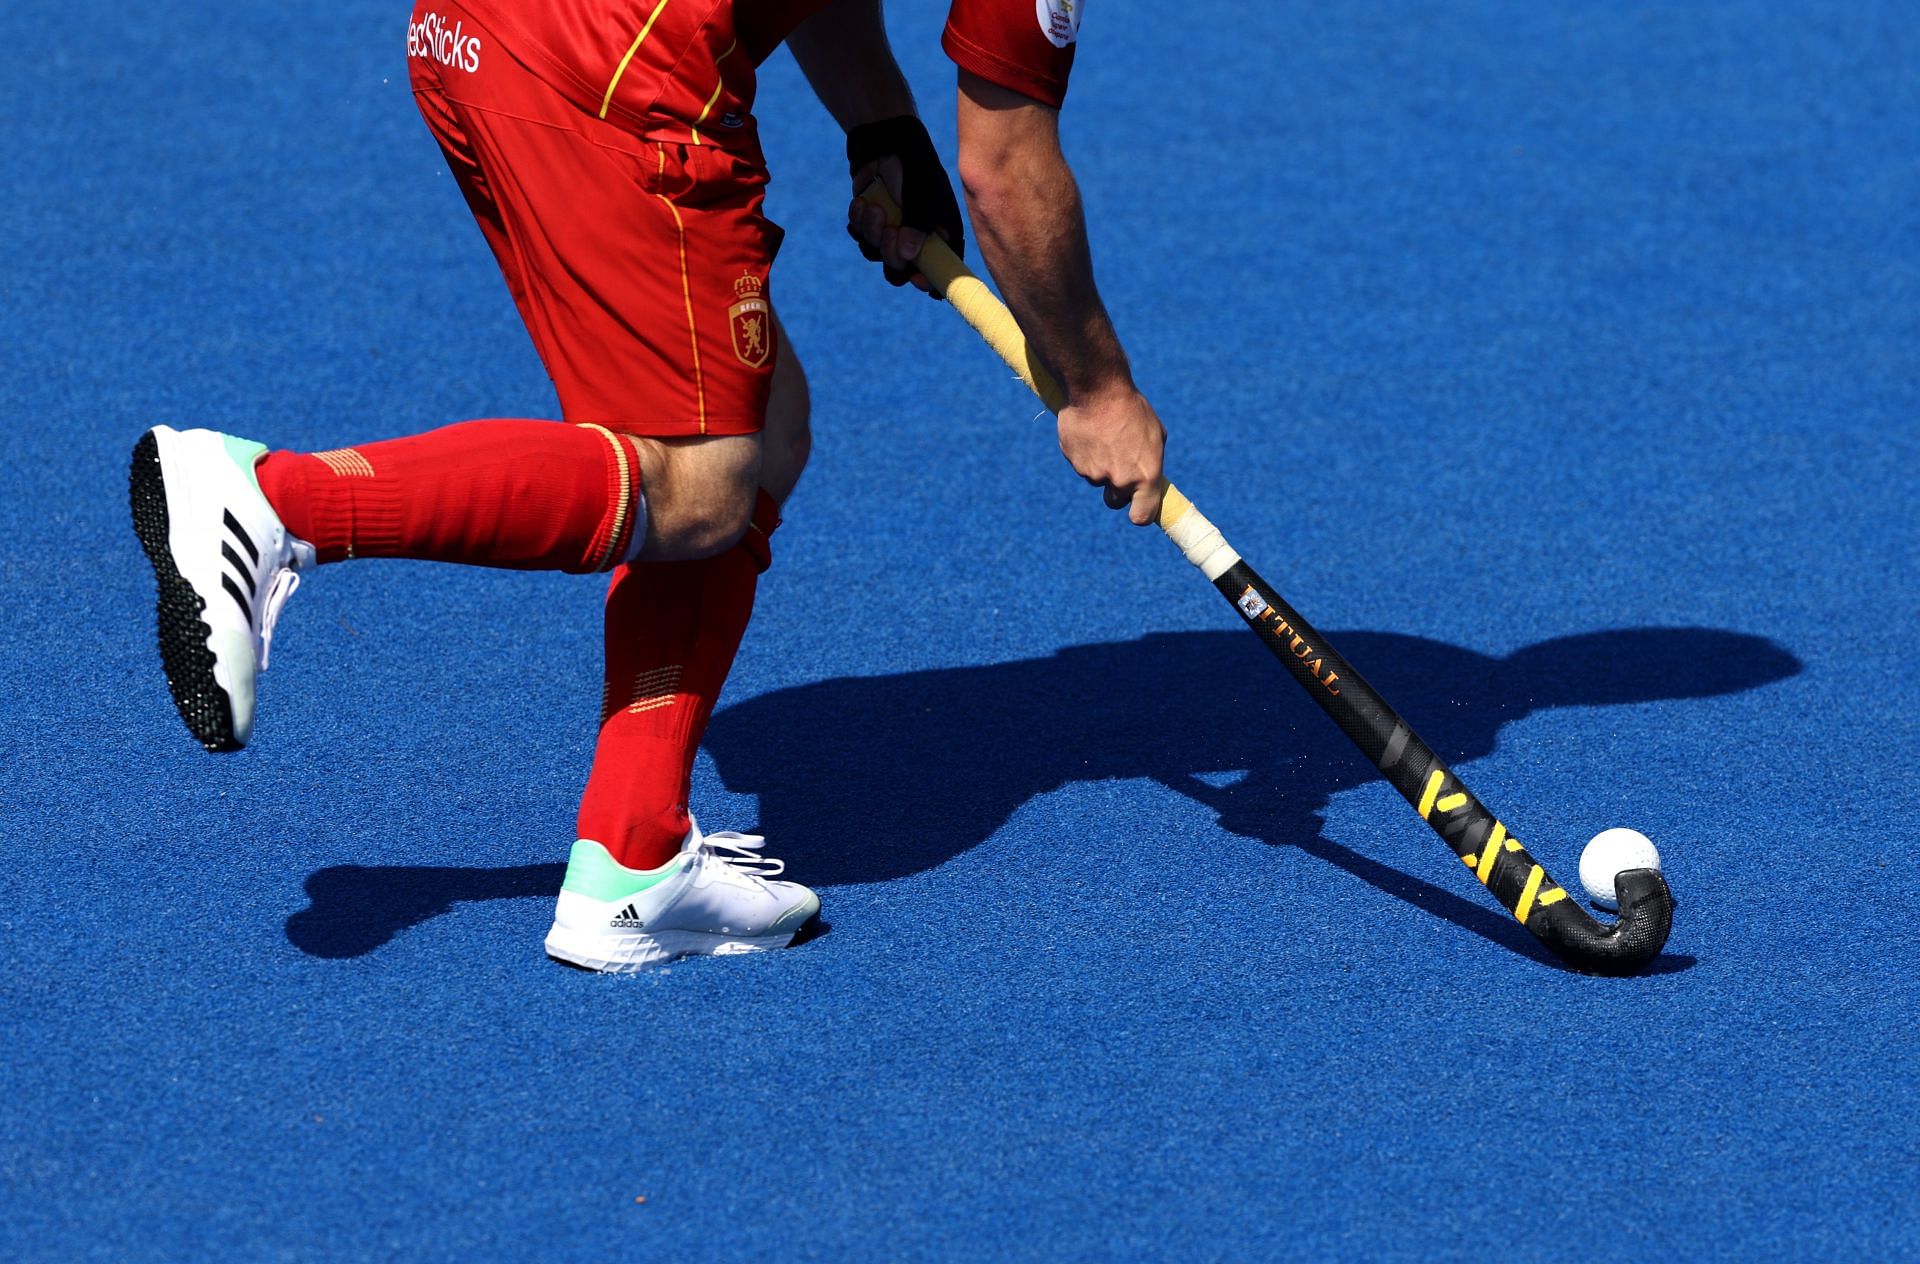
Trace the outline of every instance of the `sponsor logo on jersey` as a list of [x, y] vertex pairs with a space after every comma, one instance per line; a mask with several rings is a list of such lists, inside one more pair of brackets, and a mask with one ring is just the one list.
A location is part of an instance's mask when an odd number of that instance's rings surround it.
[[429, 12], [418, 23], [410, 23], [408, 29], [408, 57], [435, 61], [441, 65], [471, 73], [478, 69], [482, 44], [479, 36], [464, 34], [462, 22], [455, 22], [450, 28], [440, 14]]
[[1055, 47], [1064, 48], [1076, 41], [1081, 19], [1084, 0], [1036, 0], [1036, 14], [1041, 32]]
[[758, 368], [767, 364], [773, 353], [773, 334], [770, 305], [764, 294], [765, 282], [753, 273], [744, 273], [734, 284], [735, 300], [728, 312], [734, 350], [738, 358], [750, 367]]

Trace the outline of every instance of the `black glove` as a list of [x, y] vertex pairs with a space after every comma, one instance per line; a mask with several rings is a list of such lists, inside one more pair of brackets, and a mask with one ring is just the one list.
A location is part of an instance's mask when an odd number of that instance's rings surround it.
[[[901, 196], [902, 226], [944, 238], [957, 256], [964, 258], [964, 221], [950, 181], [926, 129], [917, 117], [906, 115], [857, 126], [846, 134], [850, 175], [890, 155], [899, 158], [902, 168]], [[887, 280], [895, 286], [905, 285], [913, 274], [887, 266], [884, 270]], [[881, 255], [849, 227], [849, 231], [868, 260], [878, 261]]]

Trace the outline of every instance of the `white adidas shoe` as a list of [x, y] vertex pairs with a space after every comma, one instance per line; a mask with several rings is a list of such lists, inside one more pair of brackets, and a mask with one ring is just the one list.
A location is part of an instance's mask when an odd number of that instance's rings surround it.
[[169, 686], [181, 716], [195, 737], [210, 751], [234, 751], [248, 743], [254, 725], [256, 674], [265, 670], [276, 619], [299, 581], [298, 571], [315, 563], [314, 548], [289, 534], [261, 491], [253, 470], [266, 446], [209, 430], [178, 431], [162, 425], [145, 433], [134, 447], [129, 478], [132, 523], [153, 567], [158, 585], [157, 618], [159, 646]]
[[694, 954], [726, 955], [783, 948], [819, 909], [818, 897], [802, 884], [770, 880], [785, 869], [783, 862], [761, 855], [764, 838], [730, 831], [703, 836], [695, 823], [677, 856], [657, 870], [645, 871], [622, 867], [599, 842], [583, 839], [575, 842], [545, 949], [556, 960], [598, 971], [629, 972]]

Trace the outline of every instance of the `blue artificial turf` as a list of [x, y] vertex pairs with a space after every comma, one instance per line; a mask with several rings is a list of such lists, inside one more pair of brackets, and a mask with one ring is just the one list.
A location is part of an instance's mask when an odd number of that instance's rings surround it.
[[[152, 646], [151, 579], [125, 521], [125, 453], [146, 425], [212, 423], [292, 448], [334, 446], [478, 416], [552, 415], [550, 389], [406, 90], [402, 10], [355, 0], [310, 13], [17, 0], [0, 12], [0, 101], [9, 179], [0, 206], [5, 657], [0, 662], [0, 1258], [951, 1259], [1920, 1258], [1913, 826], [1920, 439], [1920, 40], [1905, 6], [1463, 4], [1095, 6], [1065, 116], [1106, 299], [1171, 433], [1170, 473], [1565, 881], [1590, 833], [1627, 823], [1657, 839], [1680, 904], [1669, 949], [1641, 979], [1593, 980], [1559, 970], [1367, 769], [1157, 533], [1127, 531], [1059, 461], [1035, 406], [944, 307], [887, 289], [845, 242], [840, 142], [783, 54], [765, 70], [761, 109], [787, 241], [774, 287], [813, 384], [818, 447], [696, 774], [696, 808], [711, 828], [757, 827], [825, 901], [825, 928], [797, 950], [610, 979], [554, 967], [539, 953], [591, 748], [599, 652], [596, 581], [380, 561], [313, 574], [283, 620], [254, 747], [220, 760], [198, 751], [173, 714]], [[937, 51], [938, 6], [899, 5], [894, 42], [950, 155], [952, 73]]]

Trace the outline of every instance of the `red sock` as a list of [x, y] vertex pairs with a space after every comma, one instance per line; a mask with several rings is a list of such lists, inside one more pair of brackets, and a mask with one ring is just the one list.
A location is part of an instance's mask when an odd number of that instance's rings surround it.
[[702, 561], [621, 566], [612, 579], [605, 610], [606, 669], [601, 724], [592, 771], [579, 808], [578, 837], [599, 841], [624, 866], [643, 869], [657, 868], [677, 852], [689, 827], [688, 794], [694, 756], [750, 618], [758, 576], [772, 561], [768, 539], [779, 518], [773, 501], [762, 492], [745, 539], [728, 552]]
[[601, 427], [530, 420], [479, 420], [417, 435], [309, 455], [273, 452], [255, 467], [265, 496], [293, 534], [315, 546], [321, 563], [356, 557], [400, 557], [514, 568], [584, 572], [609, 569], [625, 556], [640, 507], [641, 467], [634, 445]]

